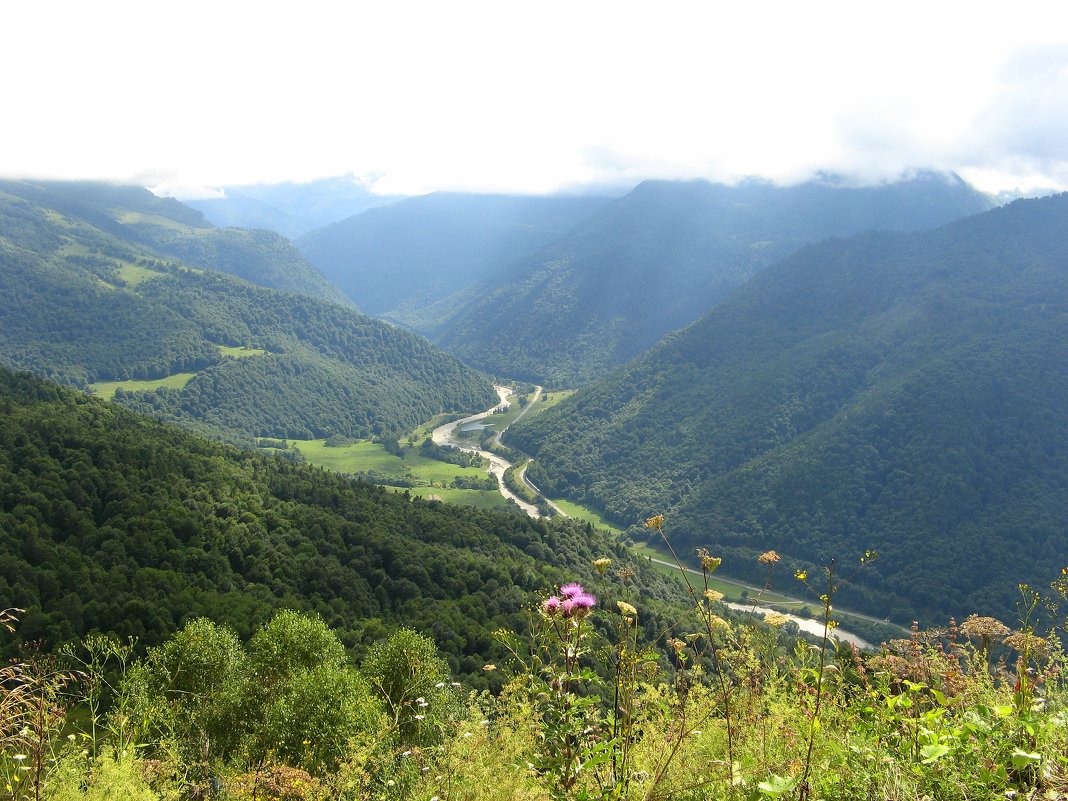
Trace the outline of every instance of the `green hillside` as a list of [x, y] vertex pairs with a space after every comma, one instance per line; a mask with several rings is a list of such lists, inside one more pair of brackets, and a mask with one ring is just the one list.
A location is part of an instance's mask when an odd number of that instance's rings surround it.
[[458, 301], [452, 296], [516, 260], [554, 241], [608, 200], [598, 197], [550, 197], [436, 193], [369, 210], [312, 232], [296, 240], [301, 252], [366, 312], [395, 320], [424, 333], [432, 327], [434, 319], [448, 313]]
[[758, 271], [807, 243], [870, 229], [915, 230], [933, 227], [990, 208], [992, 202], [953, 176], [927, 175], [879, 187], [846, 187], [830, 178], [786, 188], [754, 180], [727, 187], [702, 181], [678, 182], [649, 181], [593, 214], [556, 242], [505, 270], [500, 270], [466, 294], [466, 304], [432, 331], [432, 339], [471, 364], [491, 372], [558, 386], [575, 386], [602, 375], [644, 351], [669, 332], [697, 319]]
[[804, 563], [876, 549], [883, 555], [865, 576], [866, 593], [848, 601], [905, 622], [917, 615], [961, 615], [980, 609], [1012, 616], [1019, 582], [1047, 577], [1068, 550], [1068, 287], [1068, 194], [1013, 205], [923, 234], [868, 234], [808, 248], [761, 274], [715, 310], [635, 361], [542, 415], [509, 431], [509, 441], [537, 457], [531, 476], [544, 491], [564, 493], [606, 511], [618, 522], [632, 523], [655, 511], [666, 513], [676, 538], [684, 547], [709, 545], [761, 576], [752, 554], [771, 548]]
[[[448, 656], [453, 671], [472, 678], [495, 653], [492, 632], [500, 626], [521, 630], [531, 595], [569, 576], [590, 574], [593, 557], [626, 558], [617, 546], [582, 523], [544, 524], [512, 513], [491, 513], [409, 498], [322, 471], [219, 445], [79, 393], [0, 369], [0, 593], [5, 605], [26, 608], [18, 633], [23, 641], [43, 639], [51, 648], [94, 630], [138, 637], [141, 647], [157, 644], [190, 620], [203, 615], [232, 627], [246, 640], [278, 608], [318, 612], [357, 651], [401, 623], [429, 633]], [[650, 592], [663, 594], [666, 585], [649, 572]]]
[[[339, 434], [353, 438], [409, 429], [443, 411], [472, 411], [487, 407], [497, 398], [487, 380], [420, 338], [360, 314], [352, 308], [293, 293], [262, 288], [216, 271], [192, 269], [155, 256], [153, 250], [72, 215], [0, 192], [0, 277], [6, 290], [0, 296], [0, 364], [32, 371], [81, 388], [104, 381], [99, 390], [128, 405], [217, 434], [248, 441], [254, 436], [310, 438]], [[152, 385], [125, 383], [152, 380]]]
[[238, 276], [261, 286], [301, 293], [349, 306], [347, 298], [314, 267], [308, 263], [285, 237], [272, 231], [214, 227], [201, 213], [170, 198], [159, 198], [144, 188], [86, 182], [28, 182], [0, 181], [0, 196], [18, 197], [150, 251], [154, 257], [176, 259], [189, 266], [208, 268]]

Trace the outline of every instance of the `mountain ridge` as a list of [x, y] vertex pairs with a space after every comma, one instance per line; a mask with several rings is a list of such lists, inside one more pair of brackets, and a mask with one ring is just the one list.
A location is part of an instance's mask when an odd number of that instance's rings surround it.
[[729, 186], [702, 181], [647, 181], [601, 209], [539, 253], [511, 265], [469, 292], [466, 304], [430, 333], [432, 340], [483, 370], [559, 386], [574, 386], [597, 377], [655, 344], [661, 337], [699, 317], [765, 267], [810, 241], [876, 227], [925, 228], [989, 208], [992, 202], [955, 176], [922, 174], [908, 181], [876, 187], [842, 186], [828, 178], [788, 188], [753, 180]]
[[[1064, 550], [1065, 501], [1050, 488], [1068, 486], [1068, 470], [1056, 443], [1068, 447], [1068, 385], [1064, 297], [1068, 295], [1068, 194], [1038, 201], [1025, 201], [922, 233], [871, 233], [809, 246], [757, 276], [722, 305], [637, 359], [531, 422], [509, 429], [508, 440], [537, 457], [531, 477], [547, 491], [566, 492], [627, 522], [665, 511], [682, 546], [716, 545], [754, 576], [753, 553], [773, 548], [800, 563], [872, 548], [885, 554], [867, 578], [867, 596], [848, 600], [907, 622], [910, 615], [1012, 608], [1017, 581], [994, 586], [1005, 564], [1012, 561], [1027, 581], [1040, 581], [1039, 568]], [[1001, 533], [1019, 528], [1011, 543]]]

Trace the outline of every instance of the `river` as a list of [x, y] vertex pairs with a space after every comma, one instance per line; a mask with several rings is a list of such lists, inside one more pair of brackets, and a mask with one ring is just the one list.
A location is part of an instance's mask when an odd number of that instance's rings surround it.
[[[512, 463], [495, 454], [472, 445], [468, 442], [455, 439], [454, 435], [457, 430], [468, 424], [482, 420], [494, 413], [497, 409], [503, 407], [508, 408], [511, 404], [508, 399], [513, 393], [509, 387], [494, 385], [501, 402], [486, 411], [445, 424], [434, 429], [431, 435], [432, 441], [437, 445], [457, 448], [462, 451], [477, 454], [490, 462], [489, 472], [497, 477], [500, 491], [505, 498], [514, 502], [528, 515], [535, 518], [541, 517], [537, 507], [521, 499], [506, 486], [504, 479], [504, 472], [511, 467]], [[520, 419], [541, 394], [542, 388], [537, 386], [535, 396], [529, 404], [522, 409], [516, 420]], [[495, 435], [495, 440], [499, 443], [502, 430]]]
[[[512, 463], [498, 455], [474, 446], [468, 442], [454, 438], [455, 432], [470, 424], [482, 421], [501, 407], [508, 408], [512, 403], [508, 400], [514, 393], [509, 387], [494, 385], [501, 402], [487, 410], [435, 428], [430, 436], [436, 445], [456, 448], [465, 452], [474, 453], [488, 460], [490, 464], [489, 471], [497, 477], [500, 491], [505, 498], [514, 502], [530, 517], [537, 518], [541, 516], [537, 507], [520, 498], [507, 487], [504, 481], [504, 472], [511, 467]], [[789, 620], [796, 622], [801, 630], [819, 636], [823, 636], [823, 625], [816, 620], [785, 614]], [[873, 648], [872, 644], [838, 627], [832, 633], [831, 637], [854, 644], [863, 649]], [[764, 607], [734, 603], [725, 604], [734, 610], [752, 612], [765, 616], [776, 611]], [[513, 423], [521, 419], [542, 394], [542, 387], [538, 386], [532, 399], [519, 413]], [[499, 445], [504, 428], [493, 437]], [[523, 474], [520, 479], [540, 493]], [[673, 567], [677, 567], [659, 559], [651, 560]], [[561, 516], [568, 516], [556, 507]]]

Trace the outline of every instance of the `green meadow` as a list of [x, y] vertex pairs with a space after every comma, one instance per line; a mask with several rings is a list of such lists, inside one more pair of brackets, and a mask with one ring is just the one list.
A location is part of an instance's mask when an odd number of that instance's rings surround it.
[[97, 395], [108, 400], [112, 399], [119, 388], [128, 392], [145, 391], [164, 387], [181, 389], [197, 374], [192, 372], [175, 374], [158, 379], [113, 381], [96, 382], [89, 385], [90, 389]]
[[603, 529], [618, 535], [623, 533], [622, 529], [604, 520], [604, 518], [596, 512], [571, 501], [560, 499], [551, 499], [553, 503], [562, 509], [567, 516], [593, 524], [597, 528]]
[[119, 276], [125, 283], [128, 288], [134, 288], [147, 281], [161, 277], [165, 274], [130, 262], [121, 262], [118, 270]]
[[[497, 491], [431, 487], [415, 487], [408, 490], [411, 495], [433, 500], [487, 509], [502, 509], [508, 507], [508, 501]], [[398, 487], [398, 491], [404, 491]]]
[[268, 355], [268, 351], [261, 349], [242, 346], [217, 345], [214, 345], [223, 357], [238, 358], [244, 358], [256, 356]]
[[341, 473], [360, 473], [373, 471], [384, 475], [410, 477], [419, 484], [432, 485], [448, 484], [457, 476], [484, 478], [487, 472], [480, 468], [467, 468], [426, 458], [416, 450], [406, 450], [402, 458], [388, 453], [382, 445], [369, 441], [361, 441], [341, 447], [327, 447], [324, 439], [314, 440], [290, 440], [310, 463]]

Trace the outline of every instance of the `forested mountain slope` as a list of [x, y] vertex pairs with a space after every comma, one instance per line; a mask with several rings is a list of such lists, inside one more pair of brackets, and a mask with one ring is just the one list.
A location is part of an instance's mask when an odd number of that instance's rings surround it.
[[5, 193], [0, 196], [0, 364], [33, 371], [76, 386], [139, 379], [154, 382], [147, 386], [127, 383], [108, 387], [121, 402], [233, 438], [329, 436], [334, 433], [355, 437], [408, 429], [442, 411], [476, 411], [497, 399], [489, 381], [417, 336], [357, 313], [354, 309], [303, 295], [261, 288], [222, 273], [190, 269], [155, 257], [143, 244], [111, 234], [105, 219], [99, 228], [80, 218]]
[[140, 187], [88, 182], [48, 182], [0, 181], [0, 202], [7, 203], [13, 197], [21, 198], [71, 221], [76, 221], [151, 251], [155, 257], [177, 259], [190, 266], [207, 268], [235, 275], [261, 286], [297, 292], [349, 306], [347, 298], [314, 267], [306, 261], [285, 237], [272, 231], [214, 227], [197, 211], [170, 198], [160, 198]]
[[671, 336], [645, 355], [539, 417], [510, 429], [509, 440], [538, 458], [529, 472], [540, 487], [586, 500], [626, 523], [663, 511], [678, 546], [707, 545], [759, 570], [751, 555], [769, 548], [808, 563], [877, 548], [883, 556], [863, 574], [868, 595], [850, 600], [906, 622], [912, 615], [961, 614], [981, 610], [1013, 617], [1019, 581], [1043, 583], [1064, 566], [1068, 535], [1068, 195], [1018, 202], [923, 234], [871, 233], [810, 247], [767, 270], [702, 319]]
[[469, 294], [468, 303], [431, 333], [434, 341], [481, 369], [559, 386], [582, 384], [646, 350], [666, 334], [698, 318], [761, 269], [807, 243], [869, 229], [916, 230], [932, 227], [991, 208], [992, 202], [954, 177], [931, 174], [889, 185], [861, 188], [845, 186], [829, 178], [786, 188], [755, 180], [729, 186], [704, 182], [648, 181], [594, 214], [561, 239], [505, 272], [498, 272]]
[[[93, 631], [137, 637], [141, 649], [158, 643], [196, 617], [207, 616], [248, 638], [280, 608], [318, 612], [350, 647], [360, 650], [399, 625], [411, 626], [434, 637], [455, 672], [482, 687], [497, 676], [483, 677], [481, 666], [496, 655], [492, 632], [499, 627], [521, 632], [535, 594], [563, 581], [591, 577], [591, 559], [608, 555], [627, 562], [624, 551], [584, 524], [535, 522], [520, 514], [483, 512], [400, 496], [323, 471], [216, 444], [80, 393], [0, 368], [0, 592], [4, 605], [25, 608], [17, 636], [52, 648]], [[640, 571], [645, 591], [651, 597], [666, 594], [664, 581]]]
[[[456, 301], [450, 297], [516, 260], [559, 238], [576, 224], [609, 200], [602, 197], [550, 197], [436, 193], [369, 210], [306, 235], [296, 242], [302, 253], [366, 312], [401, 322], [425, 333], [436, 318], [452, 309]], [[440, 301], [444, 309], [428, 309]]]

